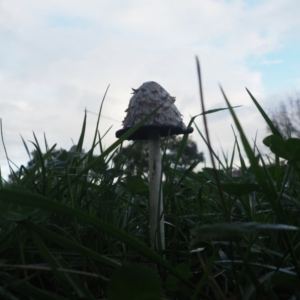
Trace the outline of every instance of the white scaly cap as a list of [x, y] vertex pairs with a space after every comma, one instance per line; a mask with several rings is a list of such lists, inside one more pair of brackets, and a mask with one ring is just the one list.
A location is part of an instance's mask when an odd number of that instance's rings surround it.
[[150, 81], [142, 84], [142, 86], [137, 89], [133, 89], [133, 95], [130, 100], [128, 108], [126, 110], [127, 114], [123, 122], [123, 129], [116, 131], [116, 137], [121, 137], [124, 133], [158, 107], [162, 105], [156, 113], [134, 133], [127, 140], [144, 140], [148, 139], [148, 133], [149, 129], [156, 129], [162, 137], [164, 136], [178, 134], [187, 134], [193, 131], [192, 127], [187, 128], [183, 122], [181, 115], [174, 103], [176, 97], [172, 97], [164, 88], [154, 81]]

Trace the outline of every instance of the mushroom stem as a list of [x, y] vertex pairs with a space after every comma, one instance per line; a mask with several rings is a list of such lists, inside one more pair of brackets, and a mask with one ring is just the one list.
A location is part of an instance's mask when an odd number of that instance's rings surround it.
[[160, 235], [161, 247], [163, 249], [165, 249], [165, 235], [164, 226], [163, 203], [163, 199], [161, 189], [161, 159], [160, 140], [160, 136], [158, 131], [154, 129], [150, 129], [148, 134], [149, 152], [149, 207], [150, 229], [150, 240], [152, 249], [158, 248], [158, 238]]

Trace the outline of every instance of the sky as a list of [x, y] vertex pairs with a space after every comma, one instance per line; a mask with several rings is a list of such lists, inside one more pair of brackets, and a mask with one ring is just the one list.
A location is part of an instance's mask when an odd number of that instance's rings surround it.
[[[156, 81], [176, 98], [176, 105], [182, 114], [184, 122], [188, 123], [191, 117], [201, 113], [195, 56], [200, 60], [206, 110], [226, 107], [219, 85], [223, 88], [232, 105], [241, 105], [236, 111], [250, 143], [257, 137], [257, 145], [265, 152], [261, 141], [267, 135], [266, 126], [245, 89], [247, 87], [267, 112], [273, 109], [300, 89], [300, 0], [187, 0], [183, 1], [103, 0], [63, 0], [0, 0], [0, 114], [4, 143], [9, 158], [17, 167], [29, 161], [21, 136], [25, 140], [30, 150], [34, 149], [32, 144], [34, 132], [44, 151], [44, 133], [50, 147], [57, 143], [57, 148], [70, 149], [79, 137], [86, 108], [88, 112], [87, 129], [84, 149], [90, 149], [98, 116], [90, 112], [97, 113], [106, 90], [110, 86], [104, 102], [99, 129], [101, 135], [111, 128], [103, 140], [104, 147], [108, 147], [116, 140], [115, 132], [122, 128], [122, 121], [131, 96], [132, 88], [137, 88], [147, 81]], [[230, 156], [232, 152], [234, 137], [232, 129], [233, 122], [228, 111], [222, 111], [208, 116], [209, 130], [213, 148], [220, 154], [222, 150]], [[10, 173], [3, 144], [0, 142], [0, 167], [4, 179]], [[209, 166], [209, 154], [199, 134], [196, 130], [191, 136], [205, 156]], [[202, 118], [196, 118], [197, 126], [204, 132]]]

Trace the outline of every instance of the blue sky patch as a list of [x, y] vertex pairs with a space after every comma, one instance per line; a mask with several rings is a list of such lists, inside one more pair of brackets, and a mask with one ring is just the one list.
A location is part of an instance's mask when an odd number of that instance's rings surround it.
[[252, 56], [247, 59], [247, 65], [250, 70], [262, 72], [262, 78], [263, 84], [266, 90], [264, 91], [268, 94], [269, 93], [279, 92], [281, 90], [297, 90], [297, 81], [299, 81], [300, 75], [300, 61], [299, 63], [300, 43], [290, 43], [284, 47], [266, 55], [265, 56], [257, 57]]
[[49, 22], [50, 23], [48, 23], [50, 27], [65, 27], [80, 28], [85, 29], [89, 27], [88, 24], [87, 20], [77, 17], [72, 17], [60, 15], [55, 15], [48, 18]]

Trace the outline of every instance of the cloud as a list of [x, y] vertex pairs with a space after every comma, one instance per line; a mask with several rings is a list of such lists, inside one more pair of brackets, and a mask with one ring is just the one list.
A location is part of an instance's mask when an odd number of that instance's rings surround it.
[[283, 63], [283, 60], [278, 60], [280, 59], [276, 60], [264, 60], [263, 59], [262, 64], [267, 65], [279, 64]]
[[[3, 121], [6, 144], [10, 157], [18, 164], [26, 162], [26, 153], [19, 136], [20, 132], [26, 140], [32, 139], [32, 130], [42, 141], [44, 131], [51, 144], [58, 143], [58, 147], [71, 148], [71, 138], [76, 142], [81, 130], [84, 109], [97, 112], [106, 88], [110, 84], [103, 110], [103, 116], [122, 121], [131, 95], [131, 88], [138, 88], [144, 81], [154, 80], [161, 84], [171, 95], [176, 97], [176, 104], [184, 116], [184, 122], [188, 122], [190, 116], [200, 113], [200, 109], [195, 61], [195, 55], [199, 56], [202, 69], [204, 91], [207, 109], [226, 106], [217, 83], [222, 85], [232, 105], [244, 105], [237, 110], [250, 137], [255, 136], [256, 130], [264, 131], [263, 123], [244, 88], [245, 86], [261, 101], [267, 97], [262, 79], [262, 72], [258, 69], [252, 70], [247, 63], [249, 56], [260, 57], [264, 62], [264, 56], [283, 47], [291, 39], [300, 38], [297, 29], [300, 25], [297, 0], [262, 1], [254, 5], [247, 1], [236, 0], [230, 1], [213, 0], [209, 1], [196, 1], [188, 0], [183, 2], [165, 1], [92, 1], [56, 1], [46, 2], [34, 0], [28, 1], [12, 0], [0, 2], [0, 40], [1, 46], [0, 73], [1, 117]], [[231, 121], [228, 112], [221, 112], [211, 117], [210, 129], [212, 136], [219, 136], [224, 148], [231, 148], [233, 144]], [[114, 133], [121, 125], [108, 119], [102, 118], [99, 129], [104, 132], [113, 124], [112, 129], [104, 141], [108, 147], [115, 139]], [[86, 137], [86, 149], [91, 142], [97, 117], [89, 113]], [[1, 169], [6, 164], [2, 146], [0, 146], [0, 159]], [[201, 140], [194, 134], [194, 139]]]

